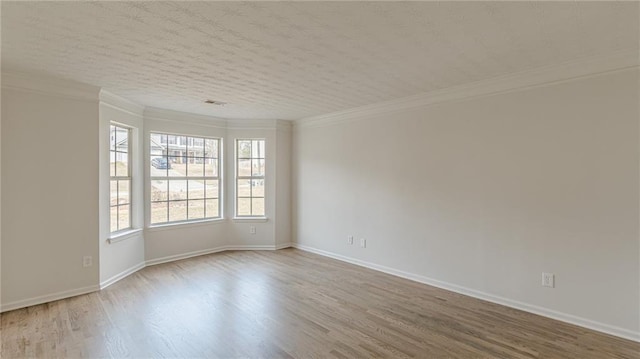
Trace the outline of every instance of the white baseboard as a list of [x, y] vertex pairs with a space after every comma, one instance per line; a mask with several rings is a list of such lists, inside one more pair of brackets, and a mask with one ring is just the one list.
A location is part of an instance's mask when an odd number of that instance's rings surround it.
[[145, 262], [146, 266], [150, 266], [175, 261], [208, 254], [220, 252], [227, 250], [227, 246], [222, 246], [218, 247], [190, 252], [173, 255], [147, 260]]
[[104, 281], [100, 283], [100, 288], [101, 290], [120, 280], [141, 269], [145, 267], [145, 262], [141, 262], [141, 263], [135, 265], [127, 269], [122, 272], [115, 275]]
[[8, 311], [41, 304], [58, 300], [94, 292], [100, 290], [99, 284], [75, 289], [49, 294], [21, 300], [8, 303], [4, 304], [0, 307], [0, 312], [4, 312]]
[[275, 250], [277, 246], [273, 245], [228, 245], [230, 246], [226, 246], [225, 250]]
[[636, 332], [626, 329], [598, 322], [584, 318], [522, 302], [498, 296], [442, 281], [365, 261], [310, 247], [296, 243], [292, 243], [292, 247], [305, 251], [317, 254], [353, 264], [389, 274], [461, 294], [498, 304], [517, 309], [586, 328], [630, 340], [640, 342], [640, 332]]
[[275, 246], [275, 250], [279, 250], [281, 249], [288, 248], [292, 247], [292, 243], [290, 242], [285, 243], [278, 244]]
[[277, 245], [228, 245], [202, 250], [178, 254], [159, 258], [151, 259], [146, 261], [146, 266], [155, 265], [170, 262], [189, 258], [202, 255], [234, 250], [275, 250], [290, 247], [290, 243]]
[[203, 255], [220, 252], [234, 250], [276, 250], [284, 248], [291, 247], [291, 243], [285, 243], [277, 245], [228, 245], [202, 250], [173, 255], [159, 258], [151, 259], [133, 266], [96, 285], [41, 296], [12, 302], [0, 305], [0, 313], [8, 311], [58, 300], [89, 293], [103, 289], [128, 276], [148, 266], [160, 264]]

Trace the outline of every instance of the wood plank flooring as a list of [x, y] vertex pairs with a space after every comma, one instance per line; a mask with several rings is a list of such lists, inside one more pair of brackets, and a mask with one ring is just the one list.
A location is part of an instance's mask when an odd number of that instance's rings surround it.
[[304, 358], [575, 358], [640, 358], [640, 344], [410, 281], [294, 249], [276, 251], [242, 251], [213, 254], [146, 268], [99, 292], [0, 314], [1, 357], [57, 357], [78, 358], [113, 357]]

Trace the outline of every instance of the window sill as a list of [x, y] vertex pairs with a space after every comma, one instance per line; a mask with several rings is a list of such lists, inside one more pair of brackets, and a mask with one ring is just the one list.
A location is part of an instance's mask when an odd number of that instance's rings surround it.
[[216, 218], [214, 219], [210, 219], [194, 221], [185, 221], [151, 225], [146, 229], [151, 232], [167, 230], [176, 229], [186, 227], [194, 227], [207, 225], [219, 223], [226, 221], [224, 218]]
[[268, 221], [268, 217], [235, 217], [231, 219], [235, 222], [243, 223], [244, 222], [266, 222]]
[[137, 236], [138, 234], [142, 232], [142, 229], [138, 228], [140, 229], [132, 229], [117, 233], [111, 235], [107, 240], [109, 244], [115, 243], [130, 239]]

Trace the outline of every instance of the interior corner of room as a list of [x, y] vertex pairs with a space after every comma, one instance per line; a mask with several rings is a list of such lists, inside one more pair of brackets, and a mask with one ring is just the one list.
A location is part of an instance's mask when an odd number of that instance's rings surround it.
[[[98, 32], [126, 24], [118, 5], [3, 4], [0, 146], [0, 312], [8, 311], [102, 290], [149, 266], [225, 251], [278, 250], [291, 247], [633, 341], [640, 342], [640, 77], [637, 42], [638, 21], [624, 16], [626, 7], [638, 13], [638, 3], [540, 4], [527, 8], [497, 3], [477, 10], [478, 18], [468, 19], [476, 5], [441, 5], [449, 11], [426, 4], [396, 5], [388, 24], [407, 23], [395, 33], [377, 33], [387, 52], [378, 49], [363, 29], [376, 32], [368, 21], [352, 26], [344, 14], [362, 11], [362, 19], [381, 20], [381, 14], [363, 4], [326, 5], [336, 13], [313, 5], [276, 3], [253, 7], [242, 4], [193, 4], [180, 7], [221, 21], [246, 49], [263, 42], [290, 55], [279, 55], [260, 46], [264, 58], [242, 61], [251, 54], [216, 58], [210, 63], [194, 59], [211, 55], [206, 46], [225, 42], [200, 39], [194, 32], [192, 45], [204, 46], [193, 58], [185, 56], [184, 63], [212, 76], [200, 81], [185, 69], [166, 74], [179, 84], [175, 94], [158, 71], [168, 68], [158, 65], [147, 71], [127, 54], [132, 49], [98, 37], [69, 34], [53, 17], [67, 18], [72, 5], [83, 15], [102, 10], [118, 18], [97, 21]], [[182, 161], [165, 148], [154, 162], [152, 135], [217, 140], [216, 175], [194, 174], [203, 184], [202, 209], [208, 199], [216, 200], [216, 215], [161, 221], [154, 218], [154, 181], [191, 180], [174, 178]], [[305, 14], [315, 13], [325, 27], [308, 26], [318, 40], [337, 41], [323, 47], [326, 63], [301, 42], [293, 52], [280, 37], [245, 24], [237, 29], [217, 14], [235, 9], [255, 20], [269, 18], [264, 12], [282, 10], [287, 24], [305, 29]], [[113, 230], [110, 155], [110, 132], [115, 124], [129, 130], [128, 223], [124, 230]], [[47, 25], [57, 29], [49, 35], [66, 49], [107, 64], [104, 71], [94, 76], [93, 67], [43, 43]], [[264, 153], [241, 159], [238, 140], [265, 142]], [[249, 214], [240, 213], [240, 179], [262, 195], [248, 194]], [[241, 160], [265, 164], [261, 177], [239, 172]], [[171, 52], [155, 39], [147, 48], [171, 59], [180, 47], [172, 42]], [[93, 39], [118, 53], [111, 64], [99, 48], [83, 43]], [[501, 11], [527, 23], [491, 24]], [[599, 20], [621, 26], [591, 31], [585, 24]], [[440, 15], [419, 12], [435, 22], [426, 24], [409, 15], [428, 8]], [[185, 98], [205, 88], [218, 95], [205, 105], [206, 96]], [[236, 59], [235, 77], [215, 71]], [[535, 19], [554, 23], [555, 35], [537, 27]], [[202, 155], [183, 155], [195, 164], [208, 160], [205, 146]], [[206, 196], [208, 178], [215, 178], [216, 195]], [[442, 56], [411, 47], [430, 43]], [[169, 13], [164, 4], [148, 5], [150, 12]], [[459, 34], [444, 18], [466, 23]], [[281, 71], [255, 79], [261, 68]], [[228, 80], [228, 94], [211, 84]], [[160, 55], [143, 55], [143, 61], [159, 61]], [[327, 33], [333, 24], [347, 35]], [[127, 62], [137, 74], [121, 73]], [[576, 26], [562, 27], [567, 16]], [[484, 31], [473, 35], [474, 26], [483, 26]], [[51, 10], [40, 12], [29, 12], [37, 6]], [[608, 31], [617, 48], [601, 33]], [[430, 41], [421, 43], [420, 29]], [[451, 33], [430, 33], [430, 27]], [[175, 40], [168, 29], [165, 40]], [[198, 91], [185, 90], [190, 82]], [[511, 38], [505, 29], [523, 38]]]

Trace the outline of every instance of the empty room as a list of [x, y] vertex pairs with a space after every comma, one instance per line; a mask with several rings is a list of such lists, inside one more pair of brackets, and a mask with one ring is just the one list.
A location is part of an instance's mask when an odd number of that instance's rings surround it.
[[640, 2], [581, 1], [269, 2], [97, 1], [93, 2], [1, 1], [0, 234], [0, 358], [640, 358]]

